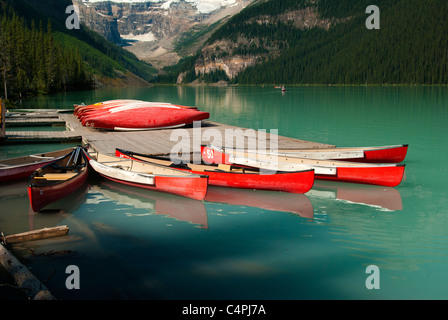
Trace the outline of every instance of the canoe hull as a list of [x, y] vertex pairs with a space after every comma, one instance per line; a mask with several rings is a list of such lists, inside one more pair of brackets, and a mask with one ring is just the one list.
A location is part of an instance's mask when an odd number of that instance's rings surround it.
[[[328, 167], [321, 165], [316, 166], [315, 178], [317, 179], [369, 184], [394, 187], [400, 184], [404, 176], [405, 164], [395, 164], [387, 165], [373, 164], [369, 165], [363, 164], [353, 164], [346, 166], [343, 162], [333, 161], [334, 165]], [[234, 164], [238, 165], [238, 163], [233, 163], [231, 155], [212, 147], [202, 146], [201, 149], [201, 154], [204, 161], [208, 163], [221, 164], [219, 163], [230, 164]], [[328, 171], [328, 174], [323, 174], [318, 171]], [[294, 162], [290, 167], [294, 167]]]
[[100, 112], [105, 110], [109, 110], [115, 108], [129, 107], [134, 108], [134, 107], [155, 106], [161, 105], [170, 106], [174, 106], [180, 108], [193, 109], [197, 109], [196, 107], [186, 106], [174, 105], [170, 103], [158, 102], [149, 102], [140, 100], [126, 99], [118, 99], [114, 100], [106, 101], [88, 105], [75, 105], [74, 115], [81, 119], [83, 117], [89, 113], [93, 113], [98, 111]]
[[197, 200], [203, 200], [206, 196], [208, 185], [208, 177], [197, 175], [180, 176], [174, 175], [163, 175], [147, 174], [123, 170], [106, 165], [96, 161], [89, 156], [87, 156], [91, 167], [99, 174], [105, 178], [119, 183], [131, 186], [177, 195]]
[[29, 177], [28, 184], [28, 194], [31, 207], [34, 212], [38, 212], [45, 207], [69, 195], [79, 189], [86, 182], [88, 175], [87, 160], [81, 151], [79, 154], [82, 158], [82, 169], [71, 178], [53, 182], [36, 182], [35, 177], [40, 173], [37, 171], [53, 171], [50, 169], [53, 164], [57, 164], [65, 158], [66, 158], [76, 151], [74, 151], [61, 159], [52, 162], [37, 170]]
[[54, 159], [52, 159], [47, 161], [38, 163], [21, 166], [16, 167], [12, 168], [8, 168], [4, 170], [0, 170], [0, 183], [5, 182], [7, 182], [15, 180], [25, 179], [29, 177], [34, 171], [54, 161]]
[[[280, 191], [294, 193], [306, 193], [311, 189], [314, 183], [314, 170], [307, 170], [296, 172], [280, 172], [273, 174], [261, 174], [254, 172], [249, 173], [237, 172], [212, 171], [210, 170], [200, 171], [183, 168], [178, 168], [176, 169], [200, 175], [207, 175], [209, 185], [224, 187], [261, 190]], [[134, 154], [128, 151], [116, 149], [116, 156], [135, 160], [145, 161], [147, 159], [150, 163], [150, 158], [141, 158], [133, 157]]]
[[294, 193], [307, 193], [312, 187], [315, 179], [314, 170], [304, 170], [306, 171], [290, 172], [280, 172], [273, 174], [265, 174], [253, 173], [247, 174], [243, 173], [209, 172], [208, 171], [202, 172], [190, 171], [193, 173], [200, 173], [208, 175], [210, 185], [224, 187], [261, 190], [280, 191]]
[[193, 108], [188, 108], [179, 106], [159, 104], [147, 107], [139, 107], [131, 108], [131, 106], [126, 106], [103, 110], [98, 111], [86, 112], [80, 120], [84, 126], [102, 129], [117, 130], [143, 130], [160, 128], [177, 127], [197, 121], [208, 119], [210, 115], [208, 112], [203, 112]]
[[[13, 161], [18, 163], [14, 165], [7, 165], [3, 167], [0, 167], [0, 183], [7, 182], [15, 180], [23, 179], [27, 179], [34, 171], [55, 161], [63, 157], [67, 153], [73, 149], [67, 149], [51, 152], [41, 154], [32, 156], [20, 157], [19, 158], [7, 159], [1, 162], [7, 163], [9, 161]], [[38, 160], [38, 157], [52, 157], [49, 159], [44, 159]]]
[[354, 159], [351, 161], [358, 161], [374, 163], [398, 163], [403, 162], [405, 158], [408, 150], [408, 145], [404, 145], [391, 148], [387, 148], [375, 150], [369, 150], [364, 152], [364, 157], [362, 160]]
[[150, 184], [138, 183], [128, 180], [117, 179], [110, 175], [100, 174], [101, 176], [112, 181], [122, 184], [135, 187], [172, 194], [189, 198], [197, 200], [203, 200], [207, 192], [207, 179], [188, 178], [184, 178], [162, 177], [156, 176], [153, 185]]
[[57, 201], [69, 195], [77, 190], [86, 182], [88, 174], [87, 169], [83, 174], [77, 176], [69, 181], [55, 185], [45, 187], [31, 186], [28, 187], [28, 194], [30, 201], [31, 207], [34, 212], [38, 212], [48, 205]]

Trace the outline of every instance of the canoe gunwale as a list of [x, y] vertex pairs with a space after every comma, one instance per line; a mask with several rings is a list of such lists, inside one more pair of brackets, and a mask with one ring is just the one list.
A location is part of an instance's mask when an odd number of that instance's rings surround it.
[[404, 175], [405, 164], [389, 163], [363, 163], [332, 160], [320, 160], [304, 159], [289, 157], [284, 157], [283, 162], [277, 159], [282, 157], [276, 157], [276, 162], [272, 161], [275, 157], [267, 156], [261, 160], [249, 157], [249, 161], [247, 154], [241, 152], [243, 155], [239, 157], [237, 152], [232, 153], [224, 151], [220, 148], [212, 146], [203, 146], [201, 152], [204, 161], [211, 163], [221, 163], [242, 165], [259, 167], [266, 169], [293, 170], [309, 166], [315, 169], [316, 179], [324, 179], [356, 183], [370, 184], [394, 187], [400, 184]]
[[[280, 191], [300, 194], [305, 193], [311, 189], [314, 183], [314, 169], [310, 169], [298, 171], [288, 171], [265, 173], [260, 170], [252, 170], [255, 168], [249, 168], [249, 172], [222, 170], [219, 169], [198, 171], [197, 167], [202, 167], [206, 168], [211, 166], [205, 165], [195, 165], [195, 167], [188, 167], [188, 164], [175, 168], [177, 170], [186, 171], [195, 174], [204, 173], [208, 178], [208, 183], [212, 186], [216, 186], [232, 188], [252, 189], [276, 191]], [[116, 149], [116, 156], [125, 157], [146, 163], [151, 163], [151, 161], [158, 161], [157, 164], [164, 163], [165, 167], [172, 161], [168, 160], [155, 158], [154, 159], [147, 155], [144, 155], [121, 149]]]

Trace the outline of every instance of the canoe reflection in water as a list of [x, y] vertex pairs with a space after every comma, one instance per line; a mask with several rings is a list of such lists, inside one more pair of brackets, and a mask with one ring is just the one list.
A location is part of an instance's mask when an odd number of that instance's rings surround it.
[[316, 181], [312, 189], [307, 194], [308, 196], [326, 199], [332, 199], [339, 201], [364, 205], [387, 211], [394, 211], [403, 209], [401, 194], [398, 190], [392, 187], [387, 187], [368, 185], [346, 183], [327, 181]]
[[129, 205], [139, 209], [147, 209], [151, 214], [164, 215], [180, 221], [185, 221], [197, 225], [201, 228], [208, 229], [208, 219], [206, 209], [202, 201], [192, 199], [184, 197], [173, 195], [163, 193], [120, 184], [105, 180], [96, 185], [91, 185], [90, 191], [100, 193], [110, 200], [123, 204]]
[[314, 214], [312, 204], [306, 195], [284, 192], [271, 191], [247, 189], [227, 188], [223, 187], [209, 186], [205, 201], [224, 203], [228, 204], [255, 207], [267, 210], [289, 212], [296, 214], [301, 217], [312, 219]]
[[[91, 192], [99, 193], [108, 199], [123, 204], [129, 205], [135, 208], [148, 210], [149, 214], [165, 215], [180, 221], [185, 221], [204, 229], [208, 229], [208, 221], [206, 205], [201, 201], [178, 196], [144, 190], [130, 186], [122, 185], [104, 180], [90, 187]], [[313, 219], [313, 207], [308, 197], [302, 194], [296, 194], [281, 192], [227, 188], [210, 186], [208, 190], [205, 202], [215, 202], [233, 205], [238, 205], [256, 207], [267, 210], [289, 212], [296, 214], [301, 217]]]

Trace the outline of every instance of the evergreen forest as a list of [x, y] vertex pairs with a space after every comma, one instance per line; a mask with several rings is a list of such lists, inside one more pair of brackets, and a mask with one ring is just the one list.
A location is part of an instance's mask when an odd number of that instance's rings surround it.
[[[225, 41], [236, 44], [240, 38], [249, 39], [250, 45], [244, 45], [230, 52], [215, 52], [207, 55], [219, 58], [232, 56], [249, 57], [257, 57], [258, 63], [241, 71], [230, 83], [239, 84], [312, 84], [374, 85], [413, 84], [444, 85], [448, 83], [448, 7], [447, 0], [337, 0], [268, 0], [256, 2], [231, 18], [210, 37], [207, 44]], [[316, 27], [308, 28], [299, 28], [291, 21], [279, 18], [283, 14], [300, 10], [309, 7], [317, 10], [319, 18], [332, 22], [329, 28]], [[367, 29], [366, 20], [369, 16], [365, 9], [370, 5], [376, 5], [379, 9], [379, 29]], [[187, 64], [176, 66], [177, 70], [189, 74], [183, 81], [194, 79], [194, 65], [189, 60]], [[203, 59], [204, 52], [200, 52], [195, 58]]]
[[0, 44], [2, 49], [0, 53], [0, 97], [15, 99], [25, 96], [84, 89], [91, 89], [99, 84], [120, 78], [130, 72], [148, 82], [155, 78], [156, 70], [149, 64], [140, 60], [132, 53], [108, 41], [102, 36], [86, 27], [81, 23], [79, 29], [68, 30], [64, 22], [68, 16], [65, 12], [67, 7], [72, 4], [72, 0], [0, 0]]
[[72, 50], [63, 47], [54, 40], [51, 22], [50, 20], [44, 28], [42, 20], [37, 27], [33, 21], [29, 28], [23, 19], [11, 11], [9, 13], [3, 12], [0, 23], [0, 64], [2, 88], [2, 95], [7, 99], [8, 95], [21, 97], [32, 94], [47, 93], [92, 87], [91, 80], [87, 72], [79, 50]]
[[[323, 29], [295, 30], [291, 26], [288, 34], [284, 37], [287, 47], [279, 56], [243, 71], [234, 81], [241, 84], [268, 83], [303, 84], [448, 84], [448, 78], [448, 6], [448, 2], [443, 0], [402, 0], [376, 1], [380, 10], [380, 29], [366, 29], [365, 22], [368, 15], [364, 12], [367, 5], [366, 1], [328, 1], [319, 2], [320, 15], [349, 19], [345, 22], [335, 24], [328, 31]], [[274, 36], [282, 37], [283, 33]]]

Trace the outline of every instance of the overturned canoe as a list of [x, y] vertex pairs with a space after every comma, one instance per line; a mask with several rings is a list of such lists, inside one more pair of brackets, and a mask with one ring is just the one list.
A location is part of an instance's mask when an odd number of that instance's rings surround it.
[[133, 186], [177, 195], [199, 200], [203, 200], [207, 192], [208, 182], [208, 177], [204, 175], [198, 175], [180, 171], [162, 166], [129, 159], [125, 159], [94, 152], [86, 152], [86, 155], [89, 160], [90, 166], [100, 175], [110, 180], [120, 183]]
[[400, 184], [404, 176], [405, 164], [390, 164], [364, 163], [344, 161], [307, 159], [259, 153], [251, 153], [230, 149], [223, 149], [212, 146], [201, 146], [201, 152], [204, 162], [217, 164], [221, 163], [260, 168], [268, 170], [291, 171], [310, 169], [315, 169], [315, 179], [330, 180], [370, 184], [394, 187]]
[[143, 130], [163, 128], [171, 128], [183, 126], [191, 123], [195, 121], [201, 121], [209, 118], [209, 112], [203, 112], [193, 109], [187, 109], [164, 106], [158, 106], [156, 107], [145, 107], [127, 110], [123, 110], [116, 112], [113, 110], [98, 115], [94, 114], [88, 117], [84, 118], [82, 122], [84, 126], [102, 129], [117, 130]]
[[143, 130], [178, 127], [186, 125], [196, 121], [208, 119], [210, 115], [209, 113], [200, 111], [195, 107], [184, 106], [161, 102], [151, 102], [136, 100], [112, 100], [85, 106], [76, 106], [74, 113], [79, 119], [84, 126], [101, 129], [116, 130]]
[[104, 111], [109, 109], [125, 107], [134, 108], [162, 105], [167, 105], [176, 106], [182, 108], [193, 109], [197, 109], [196, 107], [188, 106], [181, 106], [163, 102], [151, 102], [139, 100], [127, 99], [115, 99], [117, 100], [112, 100], [86, 105], [82, 104], [73, 106], [75, 107], [74, 113], [78, 118], [82, 118], [84, 116], [89, 113], [99, 112]]
[[32, 210], [36, 212], [41, 210], [46, 206], [71, 194], [82, 186], [87, 181], [88, 171], [87, 159], [84, 154], [83, 149], [79, 147], [68, 153], [62, 158], [52, 162], [33, 172], [28, 181], [28, 194]]
[[193, 164], [191, 163], [178, 166], [174, 166], [172, 160], [157, 158], [120, 149], [116, 149], [116, 156], [123, 158], [138, 160], [174, 168], [196, 174], [207, 175], [209, 185], [225, 187], [263, 190], [280, 191], [294, 193], [306, 193], [312, 188], [314, 181], [314, 170], [310, 169], [294, 172], [278, 172], [274, 173], [268, 172], [261, 172], [257, 169], [253, 170], [246, 170], [239, 167], [233, 167], [230, 165], [224, 165], [212, 166], [201, 164]]

